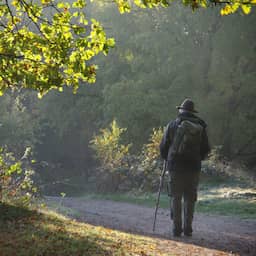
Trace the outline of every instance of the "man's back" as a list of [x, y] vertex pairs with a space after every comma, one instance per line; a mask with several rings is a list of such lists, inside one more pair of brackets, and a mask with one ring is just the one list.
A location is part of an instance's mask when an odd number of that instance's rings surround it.
[[[194, 114], [198, 112], [194, 108], [194, 103], [189, 99], [185, 99], [181, 106], [178, 106], [179, 112], [178, 116], [175, 120], [170, 122], [167, 127], [163, 136], [160, 146], [160, 151], [162, 158], [166, 160], [170, 178], [169, 182], [170, 192], [171, 214], [173, 221], [173, 236], [180, 236], [183, 231], [185, 236], [191, 236], [193, 231], [192, 228], [192, 223], [194, 211], [194, 206], [197, 199], [197, 191], [199, 180], [199, 176], [201, 168], [201, 162], [208, 154], [210, 150], [206, 129], [207, 125], [204, 121]], [[184, 200], [184, 221], [182, 224], [182, 197]]]
[[[168, 161], [168, 165], [169, 167], [186, 171], [188, 169], [195, 171], [199, 171], [201, 167], [201, 161], [206, 157], [210, 150], [206, 129], [207, 125], [204, 121], [192, 113], [188, 112], [181, 112], [175, 120], [169, 123], [166, 130], [160, 145], [160, 151], [162, 158]], [[197, 137], [199, 136], [197, 133], [194, 139], [195, 141], [189, 145], [183, 145], [187, 142], [179, 141], [183, 134], [179, 135], [179, 132], [183, 133], [182, 129], [182, 124], [187, 123], [185, 122], [190, 122], [202, 128], [197, 127], [198, 131], [196, 132], [200, 133], [200, 138]], [[182, 150], [176, 148], [182, 148], [183, 146], [183, 150], [188, 152], [178, 152]], [[188, 130], [193, 128], [187, 127]]]

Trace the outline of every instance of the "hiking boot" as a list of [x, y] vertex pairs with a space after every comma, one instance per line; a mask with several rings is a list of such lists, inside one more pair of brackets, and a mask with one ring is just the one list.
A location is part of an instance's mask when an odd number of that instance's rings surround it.
[[192, 237], [192, 232], [186, 231], [184, 231], [184, 235], [188, 237]]
[[181, 237], [181, 232], [173, 232], [173, 236], [176, 237]]
[[181, 237], [181, 233], [184, 231], [181, 229], [177, 229], [179, 230], [175, 229], [173, 231], [173, 236], [176, 237]]

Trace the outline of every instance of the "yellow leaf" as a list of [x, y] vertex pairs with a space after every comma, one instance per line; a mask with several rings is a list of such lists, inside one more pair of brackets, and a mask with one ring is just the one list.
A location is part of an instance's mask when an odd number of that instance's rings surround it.
[[38, 94], [37, 92], [37, 95], [38, 99], [42, 99], [43, 95], [40, 91]]
[[227, 15], [231, 13], [232, 11], [232, 9], [230, 5], [227, 5], [221, 9], [221, 15]]
[[251, 6], [243, 4], [242, 6], [241, 4], [241, 7], [243, 11], [245, 14], [249, 14], [251, 10]]
[[235, 13], [238, 9], [240, 5], [240, 3], [235, 3], [231, 5], [229, 4], [228, 4], [224, 7], [221, 9], [221, 15], [228, 15], [232, 13]]

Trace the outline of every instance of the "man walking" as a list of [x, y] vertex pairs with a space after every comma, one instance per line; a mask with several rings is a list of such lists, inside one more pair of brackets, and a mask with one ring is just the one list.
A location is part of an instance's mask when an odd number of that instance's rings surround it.
[[[167, 161], [167, 168], [169, 173], [170, 200], [171, 217], [173, 221], [173, 235], [179, 237], [183, 231], [185, 236], [192, 236], [192, 225], [195, 203], [197, 199], [197, 192], [201, 167], [201, 160], [205, 159], [210, 151], [206, 128], [206, 123], [194, 114], [198, 112], [194, 108], [194, 104], [192, 100], [186, 98], [181, 105], [177, 107], [179, 113], [176, 119], [168, 124], [162, 139], [160, 146], [161, 157]], [[184, 216], [183, 226], [182, 224], [182, 197], [184, 200], [183, 208]]]

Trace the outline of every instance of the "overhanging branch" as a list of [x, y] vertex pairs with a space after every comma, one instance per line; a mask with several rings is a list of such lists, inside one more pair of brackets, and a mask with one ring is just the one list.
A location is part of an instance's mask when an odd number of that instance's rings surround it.
[[218, 4], [222, 5], [220, 4], [227, 4], [232, 5], [236, 3], [239, 3], [245, 5], [252, 5], [255, 4], [250, 1], [244, 1], [246, 2], [238, 1], [227, 1], [223, 0], [225, 1], [219, 0], [209, 0], [210, 2], [216, 5]]

